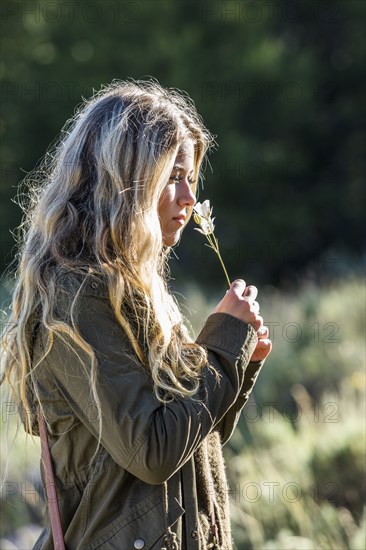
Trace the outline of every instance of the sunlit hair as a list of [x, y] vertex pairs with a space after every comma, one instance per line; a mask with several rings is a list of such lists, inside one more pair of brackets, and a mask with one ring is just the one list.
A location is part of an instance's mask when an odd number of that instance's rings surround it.
[[20, 231], [20, 248], [11, 313], [3, 339], [3, 376], [9, 381], [15, 400], [23, 408], [26, 430], [31, 432], [32, 410], [36, 387], [32, 379], [38, 364], [32, 363], [32, 338], [37, 321], [47, 334], [46, 356], [57, 338], [63, 339], [78, 353], [82, 350], [90, 359], [82, 363], [90, 382], [90, 392], [101, 417], [96, 382], [98, 365], [94, 349], [83, 339], [73, 315], [78, 296], [76, 290], [67, 318], [61, 318], [57, 313], [58, 276], [64, 271], [85, 275], [86, 270], [107, 280], [110, 301], [117, 321], [127, 334], [137, 358], [151, 374], [156, 397], [162, 402], [179, 397], [194, 396], [198, 388], [200, 371], [206, 360], [205, 350], [193, 342], [188, 333], [177, 305], [167, 286], [167, 260], [169, 249], [163, 245], [158, 213], [159, 198], [169, 179], [177, 152], [190, 139], [194, 144], [194, 180], [198, 180], [203, 159], [214, 138], [204, 126], [189, 96], [175, 89], [164, 88], [154, 80], [144, 81], [116, 81], [93, 95], [65, 125], [56, 144], [46, 154], [40, 167], [27, 176], [25, 181], [30, 199]]

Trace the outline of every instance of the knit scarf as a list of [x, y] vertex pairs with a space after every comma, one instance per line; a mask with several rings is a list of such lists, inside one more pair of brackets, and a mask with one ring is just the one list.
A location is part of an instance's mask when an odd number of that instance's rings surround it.
[[[194, 458], [196, 474], [197, 492], [199, 519], [199, 533], [200, 547], [202, 550], [218, 548], [221, 550], [232, 550], [232, 543], [230, 523], [230, 514], [228, 494], [228, 489], [221, 443], [219, 433], [215, 431], [208, 435], [194, 454]], [[218, 533], [218, 545], [214, 546], [212, 542], [211, 525], [211, 518], [213, 511]]]

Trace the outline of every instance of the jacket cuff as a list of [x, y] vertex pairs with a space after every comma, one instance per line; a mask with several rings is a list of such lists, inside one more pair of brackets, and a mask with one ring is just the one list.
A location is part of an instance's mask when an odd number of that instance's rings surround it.
[[247, 361], [248, 361], [255, 349], [258, 339], [256, 332], [252, 326], [229, 314], [223, 313], [213, 313], [208, 318], [196, 341], [199, 345], [212, 347], [230, 354], [237, 358], [243, 351]]
[[249, 362], [245, 372], [245, 376], [243, 385], [240, 394], [249, 396], [252, 390], [263, 365], [265, 360], [257, 362]]

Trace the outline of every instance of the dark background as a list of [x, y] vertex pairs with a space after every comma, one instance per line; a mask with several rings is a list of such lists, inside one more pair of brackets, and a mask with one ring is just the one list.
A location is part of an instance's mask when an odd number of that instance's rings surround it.
[[[2, 109], [1, 118], [1, 271], [14, 259], [14, 240], [11, 233], [21, 221], [21, 210], [14, 202], [19, 182], [35, 166], [82, 100], [114, 79], [156, 77], [163, 86], [184, 89], [192, 97], [207, 126], [217, 137], [218, 148], [210, 155], [200, 199], [210, 198], [216, 218], [216, 232], [231, 279], [240, 276], [260, 284], [269, 283], [280, 286], [295, 285], [305, 277], [320, 278], [337, 276], [359, 268], [364, 244], [364, 180], [365, 2], [356, 0], [211, 2], [203, 1], [98, 1], [30, 1], [6, 1], [1, 4], [2, 33], [1, 82]], [[192, 221], [177, 251], [179, 261], [173, 258], [171, 264], [173, 277], [196, 281], [209, 289], [221, 289], [225, 281], [216, 257], [204, 244], [204, 237], [193, 231]]]

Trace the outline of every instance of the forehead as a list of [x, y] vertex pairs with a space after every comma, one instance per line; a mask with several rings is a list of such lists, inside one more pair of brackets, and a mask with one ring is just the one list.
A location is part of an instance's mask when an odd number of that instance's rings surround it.
[[192, 141], [187, 141], [180, 146], [176, 156], [174, 164], [174, 168], [189, 169], [193, 168], [194, 164], [194, 145]]

